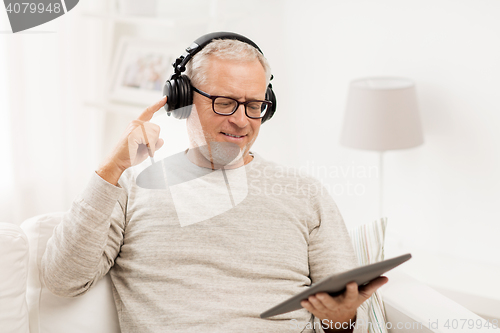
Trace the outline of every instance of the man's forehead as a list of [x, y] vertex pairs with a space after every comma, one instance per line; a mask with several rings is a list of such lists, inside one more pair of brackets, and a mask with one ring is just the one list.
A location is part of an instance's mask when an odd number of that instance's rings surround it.
[[206, 82], [203, 86], [209, 94], [221, 95], [238, 98], [244, 97], [246, 98], [250, 97], [254, 99], [262, 99], [265, 95], [267, 84], [266, 86], [265, 70], [257, 59], [250, 61], [240, 61], [221, 59], [214, 59], [208, 67], [206, 73]]

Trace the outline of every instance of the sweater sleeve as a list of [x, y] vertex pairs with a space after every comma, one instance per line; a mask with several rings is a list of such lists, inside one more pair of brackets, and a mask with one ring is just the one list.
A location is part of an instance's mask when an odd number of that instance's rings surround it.
[[55, 294], [61, 296], [78, 296], [88, 291], [91, 286], [108, 272], [113, 265], [122, 244], [125, 221], [127, 195], [124, 189], [110, 184], [94, 173], [84, 191], [76, 198], [68, 212], [64, 214], [62, 220], [54, 230], [53, 235], [49, 240], [41, 262], [41, 275], [46, 287]]
[[[319, 185], [320, 190], [317, 196], [314, 196], [312, 202], [313, 211], [312, 224], [312, 229], [309, 240], [309, 259], [310, 275], [312, 283], [316, 283], [327, 276], [354, 268], [358, 266], [355, 254], [350, 237], [342, 217], [334, 201], [325, 188]], [[368, 319], [367, 306], [367, 301], [357, 309], [356, 324], [355, 333], [367, 332], [367, 323]]]

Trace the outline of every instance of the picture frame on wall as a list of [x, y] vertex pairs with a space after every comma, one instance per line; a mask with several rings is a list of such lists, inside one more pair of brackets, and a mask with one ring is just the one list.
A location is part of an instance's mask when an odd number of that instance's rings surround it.
[[163, 85], [173, 72], [172, 64], [178, 55], [179, 49], [174, 47], [163, 41], [152, 41], [126, 37], [122, 37], [119, 42], [113, 61], [113, 66], [110, 93], [110, 99], [114, 101], [142, 105], [150, 105], [162, 96]]

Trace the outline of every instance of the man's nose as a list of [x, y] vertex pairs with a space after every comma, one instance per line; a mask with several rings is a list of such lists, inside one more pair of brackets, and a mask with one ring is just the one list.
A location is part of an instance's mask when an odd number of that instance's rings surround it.
[[229, 115], [230, 121], [239, 127], [245, 127], [248, 123], [248, 119], [245, 113], [245, 106], [241, 104], [240, 104], [237, 110], [230, 116]]

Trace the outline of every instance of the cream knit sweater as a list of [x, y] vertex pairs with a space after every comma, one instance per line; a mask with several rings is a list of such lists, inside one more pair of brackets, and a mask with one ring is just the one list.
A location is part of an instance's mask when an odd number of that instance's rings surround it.
[[[200, 168], [189, 162], [184, 152], [154, 164], [139, 179], [149, 178], [142, 187], [138, 186], [132, 171], [123, 175], [117, 188], [94, 174], [87, 187], [75, 201], [50, 239], [42, 263], [42, 273], [46, 286], [57, 295], [75, 296], [85, 293], [96, 281], [109, 272], [113, 283], [113, 290], [122, 332], [311, 332], [314, 318], [304, 309], [265, 319], [259, 317], [260, 313], [296, 294], [328, 275], [355, 267], [356, 260], [344, 222], [334, 202], [317, 181], [300, 175], [294, 170], [266, 161], [257, 154], [250, 163], [238, 169], [214, 171]], [[364, 308], [359, 308], [357, 318], [366, 322], [367, 317]], [[365, 326], [354, 331], [366, 332]]]

